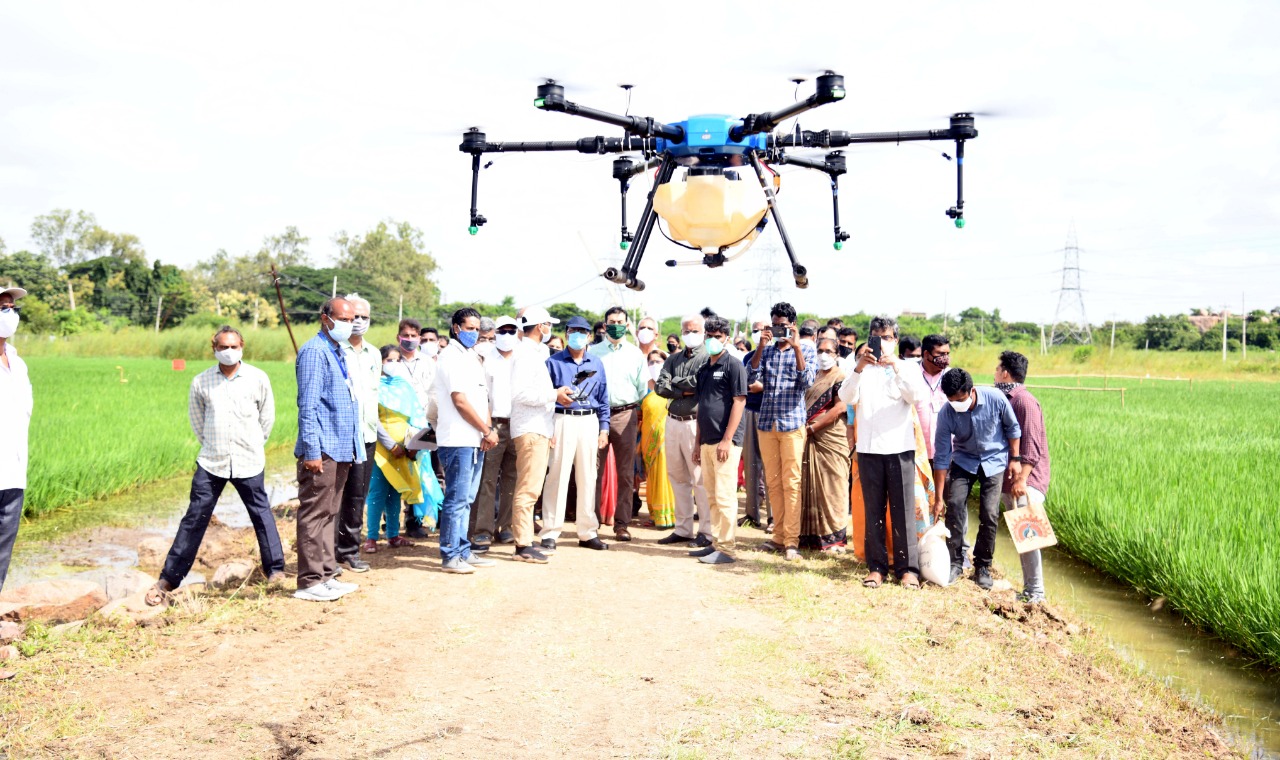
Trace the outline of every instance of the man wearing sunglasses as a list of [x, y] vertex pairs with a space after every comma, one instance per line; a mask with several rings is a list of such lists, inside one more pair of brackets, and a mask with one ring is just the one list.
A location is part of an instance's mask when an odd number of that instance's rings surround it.
[[19, 309], [14, 302], [26, 296], [26, 291], [18, 287], [10, 287], [0, 292], [0, 428], [5, 432], [0, 437], [0, 590], [3, 587], [22, 514], [27, 475], [28, 433], [33, 404], [32, 388], [25, 363], [18, 355], [10, 340], [16, 332], [19, 321]]

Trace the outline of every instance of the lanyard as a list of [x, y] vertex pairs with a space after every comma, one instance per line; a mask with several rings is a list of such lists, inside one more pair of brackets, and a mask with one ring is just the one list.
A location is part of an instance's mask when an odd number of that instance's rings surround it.
[[329, 346], [330, 350], [334, 353], [336, 359], [340, 367], [344, 380], [349, 382], [349, 375], [346, 363], [340, 347], [330, 341]]

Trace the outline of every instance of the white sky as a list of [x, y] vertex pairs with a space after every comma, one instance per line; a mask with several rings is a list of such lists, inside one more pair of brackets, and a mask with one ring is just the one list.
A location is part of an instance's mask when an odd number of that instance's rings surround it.
[[[890, 7], [703, 2], [685, 8], [595, 3], [342, 4], [12, 3], [0, 7], [0, 233], [11, 251], [27, 247], [31, 219], [58, 206], [92, 211], [104, 228], [139, 235], [151, 257], [186, 267], [219, 249], [245, 253], [290, 224], [310, 236], [316, 260], [328, 261], [336, 231], [362, 232], [388, 216], [423, 228], [446, 298], [539, 302], [589, 281], [596, 268], [617, 260], [617, 184], [609, 175], [611, 156], [493, 155], [494, 167], [482, 173], [480, 209], [491, 221], [475, 238], [468, 235], [469, 157], [456, 149], [462, 129], [478, 123], [494, 141], [575, 138], [620, 130], [531, 106], [539, 76], [562, 79], [572, 100], [619, 113], [626, 107], [618, 82], [636, 83], [632, 112], [672, 122], [696, 113], [772, 111], [793, 101], [792, 77], [831, 68], [846, 76], [847, 100], [800, 117], [803, 128], [861, 131], [945, 128], [949, 112], [965, 109], [1006, 110], [1010, 117], [978, 119], [979, 138], [967, 145], [966, 229], [957, 231], [943, 213], [954, 201], [954, 166], [937, 155], [948, 143], [850, 149], [850, 173], [842, 179], [842, 223], [854, 235], [839, 254], [831, 249], [830, 197], [823, 174], [785, 168], [780, 210], [814, 284], [797, 292], [782, 268], [782, 296], [803, 311], [832, 313], [1000, 307], [1005, 318], [1046, 321], [1053, 317], [1063, 246], [1073, 221], [1078, 234], [1088, 315], [1094, 323], [1198, 306], [1280, 306], [1280, 5], [1273, 3], [915, 3]], [[757, 282], [757, 251], [721, 270], [661, 266], [682, 252], [660, 238], [651, 244], [640, 274], [650, 288], [627, 302], [665, 316], [711, 306], [738, 317]], [[598, 309], [609, 297], [600, 279], [558, 298]], [[630, 226], [639, 218], [646, 182], [636, 182], [631, 197]]]

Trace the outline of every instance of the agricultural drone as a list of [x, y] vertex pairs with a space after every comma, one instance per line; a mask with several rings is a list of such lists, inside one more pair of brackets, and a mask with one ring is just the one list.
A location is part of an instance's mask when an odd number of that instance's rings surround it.
[[[957, 175], [957, 203], [946, 211], [958, 229], [964, 227], [963, 170], [965, 142], [978, 136], [972, 112], [953, 113], [948, 128], [898, 132], [852, 133], [837, 130], [774, 132], [783, 122], [810, 110], [845, 98], [844, 77], [829, 70], [817, 78], [815, 94], [781, 110], [749, 114], [742, 118], [716, 114], [696, 115], [670, 125], [648, 117], [611, 114], [566, 100], [564, 88], [551, 79], [538, 86], [534, 105], [541, 110], [575, 115], [623, 128], [623, 137], [592, 136], [575, 140], [536, 142], [489, 142], [479, 127], [465, 131], [459, 149], [471, 155], [472, 176], [469, 232], [474, 235], [488, 220], [478, 212], [477, 201], [481, 157], [487, 153], [575, 151], [584, 154], [637, 153], [639, 157], [622, 156], [612, 161], [612, 175], [621, 185], [621, 248], [628, 252], [620, 268], [608, 268], [603, 277], [637, 291], [646, 287], [636, 274], [658, 217], [665, 221], [671, 233], [659, 231], [677, 244], [702, 253], [701, 261], [666, 261], [667, 265], [698, 264], [716, 268], [743, 254], [765, 228], [771, 215], [788, 255], [796, 286], [808, 287], [807, 269], [800, 264], [778, 211], [776, 196], [781, 180], [772, 165], [793, 165], [822, 172], [830, 178], [834, 221], [834, 248], [839, 250], [850, 235], [840, 227], [838, 178], [847, 171], [846, 158], [840, 149], [854, 144], [954, 140]], [[651, 168], [657, 171], [634, 235], [628, 228], [626, 200], [631, 178]], [[822, 158], [787, 153], [787, 149], [833, 149]]]

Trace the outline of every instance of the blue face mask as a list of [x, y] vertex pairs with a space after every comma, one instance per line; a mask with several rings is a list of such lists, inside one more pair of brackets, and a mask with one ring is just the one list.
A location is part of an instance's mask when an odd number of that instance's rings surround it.
[[479, 330], [473, 330], [469, 331], [465, 330], [460, 330], [457, 334], [457, 339], [465, 348], [469, 349], [473, 347], [477, 342], [479, 334]]
[[568, 347], [574, 350], [582, 350], [588, 345], [591, 336], [581, 333], [572, 333], [567, 336], [567, 343]]

